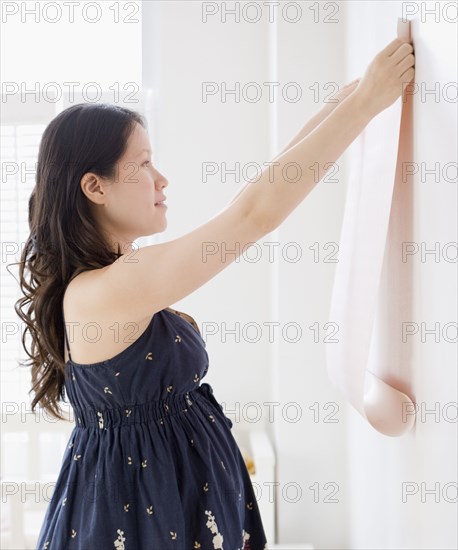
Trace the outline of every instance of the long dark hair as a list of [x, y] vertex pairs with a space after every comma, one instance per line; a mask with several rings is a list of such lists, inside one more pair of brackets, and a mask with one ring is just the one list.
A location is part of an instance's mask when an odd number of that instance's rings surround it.
[[[39, 148], [35, 186], [30, 196], [28, 210], [30, 234], [21, 253], [19, 265], [19, 283], [23, 296], [15, 302], [15, 310], [26, 326], [22, 334], [22, 345], [31, 360], [21, 366], [31, 367], [31, 391], [35, 393], [31, 406], [33, 412], [38, 403], [54, 417], [64, 420], [58, 401], [64, 399], [65, 360], [64, 355], [64, 323], [62, 311], [63, 296], [68, 282], [81, 272], [104, 267], [111, 264], [122, 255], [118, 246], [115, 253], [99, 229], [89, 206], [89, 200], [81, 190], [80, 182], [84, 173], [91, 172], [105, 178], [114, 178], [117, 163], [126, 150], [128, 139], [137, 122], [146, 129], [146, 120], [137, 112], [119, 106], [100, 104], [76, 104], [59, 113], [47, 126], [42, 136]], [[32, 339], [29, 353], [25, 339], [27, 330], [31, 333]]]

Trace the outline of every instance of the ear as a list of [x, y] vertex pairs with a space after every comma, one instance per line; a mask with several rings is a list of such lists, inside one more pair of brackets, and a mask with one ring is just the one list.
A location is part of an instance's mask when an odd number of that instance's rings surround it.
[[106, 200], [107, 196], [107, 192], [104, 185], [101, 177], [91, 172], [87, 172], [89, 173], [84, 174], [80, 182], [81, 190], [90, 201], [96, 204], [104, 204]]

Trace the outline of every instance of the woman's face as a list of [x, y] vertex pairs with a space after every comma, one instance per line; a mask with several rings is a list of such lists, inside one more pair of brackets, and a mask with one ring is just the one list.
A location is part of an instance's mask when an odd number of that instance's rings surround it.
[[167, 222], [166, 217], [167, 207], [155, 204], [165, 198], [164, 189], [168, 184], [167, 179], [153, 166], [148, 135], [146, 131], [140, 124], [136, 123], [135, 128], [129, 138], [126, 150], [124, 154], [117, 164], [115, 176], [111, 181], [97, 177], [98, 186], [90, 177], [86, 182], [86, 195], [90, 194], [96, 216], [102, 228], [108, 235], [116, 251], [116, 243], [120, 244], [122, 254], [132, 250], [132, 242], [140, 236], [146, 236], [166, 230]]

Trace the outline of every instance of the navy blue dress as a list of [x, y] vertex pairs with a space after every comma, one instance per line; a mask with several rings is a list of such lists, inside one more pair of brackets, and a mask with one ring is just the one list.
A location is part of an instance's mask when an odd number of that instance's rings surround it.
[[74, 411], [75, 425], [70, 435], [52, 497], [48, 505], [37, 543], [36, 550], [216, 550], [266, 550], [267, 543], [255, 494], [247, 468], [231, 431], [232, 423], [214, 397], [211, 385], [201, 382], [208, 370], [209, 360], [204, 341], [194, 320], [189, 322], [175, 310], [168, 308], [154, 314], [146, 330], [122, 352], [107, 361], [84, 365], [72, 361], [66, 331], [64, 335], [70, 360], [66, 362], [65, 392]]

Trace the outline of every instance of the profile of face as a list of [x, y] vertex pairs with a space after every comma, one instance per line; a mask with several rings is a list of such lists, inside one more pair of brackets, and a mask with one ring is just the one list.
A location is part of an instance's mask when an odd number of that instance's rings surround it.
[[133, 250], [133, 241], [142, 236], [148, 236], [165, 230], [167, 226], [166, 214], [167, 207], [156, 203], [165, 199], [164, 189], [168, 184], [168, 180], [153, 166], [151, 149], [147, 132], [140, 124], [135, 123], [135, 127], [128, 139], [126, 150], [117, 163], [115, 175], [112, 179], [103, 178], [91, 172], [86, 173], [81, 180], [81, 188], [90, 201], [91, 207], [97, 222], [113, 245], [115, 251], [119, 242], [122, 254]]

